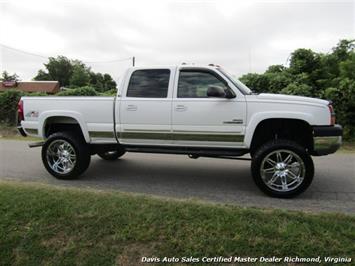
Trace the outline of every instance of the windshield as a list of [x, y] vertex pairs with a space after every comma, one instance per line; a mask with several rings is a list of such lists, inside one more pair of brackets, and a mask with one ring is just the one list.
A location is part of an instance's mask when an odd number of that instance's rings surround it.
[[235, 78], [230, 74], [223, 69], [222, 68], [218, 68], [218, 71], [222, 73], [223, 77], [224, 76], [238, 88], [243, 92], [241, 93], [248, 94], [252, 94], [252, 92], [247, 86], [237, 79]]

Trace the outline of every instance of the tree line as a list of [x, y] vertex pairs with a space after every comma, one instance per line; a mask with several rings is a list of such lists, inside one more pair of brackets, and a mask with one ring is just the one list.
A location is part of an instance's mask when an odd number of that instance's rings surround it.
[[40, 69], [37, 74], [33, 79], [42, 81], [49, 80], [55, 80], [59, 82], [61, 87], [65, 87], [74, 88], [88, 86], [94, 87], [98, 92], [102, 92], [114, 89], [116, 89], [117, 84], [109, 74], [96, 73], [91, 70], [91, 68], [86, 66], [85, 64], [78, 60], [71, 60], [63, 56], [57, 56], [56, 58], [50, 57], [48, 63], [44, 64], [46, 70]]
[[[260, 74], [256, 73], [247, 73], [239, 79], [256, 93], [266, 92], [299, 95], [332, 100], [337, 116], [337, 120], [344, 128], [344, 135], [345, 139], [355, 140], [355, 40], [340, 40], [338, 44], [328, 53], [321, 53], [302, 48], [298, 49], [291, 53], [288, 66], [280, 65], [270, 65], [265, 72]], [[72, 88], [72, 90], [67, 90], [59, 93], [59, 95], [86, 95], [90, 96], [99, 95], [111, 95], [115, 93], [116, 87], [116, 83], [109, 74], [96, 73], [79, 60], [71, 60], [63, 56], [50, 57], [48, 63], [44, 64], [45, 69], [40, 69], [33, 80], [57, 80], [62, 87]], [[18, 80], [17, 74], [10, 75], [4, 71], [0, 80]]]
[[[55, 57], [50, 57], [48, 62], [44, 64], [45, 69], [38, 70], [37, 75], [32, 80], [39, 81], [58, 81], [61, 87], [71, 88], [90, 87], [94, 89], [98, 92], [104, 92], [116, 89], [117, 85], [116, 83], [110, 75], [106, 73], [104, 74], [97, 72], [92, 71], [90, 67], [87, 66], [82, 62], [78, 60], [71, 60], [64, 56], [59, 56]], [[19, 77], [16, 73], [11, 75], [7, 71], [3, 71], [0, 78], [0, 81], [18, 81]]]
[[331, 53], [321, 53], [315, 52], [310, 49], [299, 48], [290, 54], [289, 66], [277, 65], [270, 65], [265, 72], [260, 74], [256, 73], [247, 73], [239, 79], [256, 93], [277, 93], [306, 96], [332, 100], [337, 116], [337, 122], [344, 127], [344, 138], [355, 140], [355, 40], [340, 40], [338, 44], [332, 48]]

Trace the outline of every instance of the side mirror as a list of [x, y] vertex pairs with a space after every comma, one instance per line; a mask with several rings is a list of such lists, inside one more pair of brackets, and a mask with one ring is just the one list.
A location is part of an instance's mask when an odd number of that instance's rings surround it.
[[226, 95], [225, 91], [222, 87], [218, 86], [209, 86], [207, 90], [207, 96], [210, 97], [217, 97], [224, 98]]
[[227, 99], [231, 99], [236, 97], [235, 93], [229, 88], [228, 87], [225, 91], [225, 96]]
[[207, 96], [210, 97], [226, 98], [230, 99], [231, 98], [235, 98], [235, 94], [229, 89], [223, 89], [222, 87], [218, 86], [209, 86], [207, 92]]

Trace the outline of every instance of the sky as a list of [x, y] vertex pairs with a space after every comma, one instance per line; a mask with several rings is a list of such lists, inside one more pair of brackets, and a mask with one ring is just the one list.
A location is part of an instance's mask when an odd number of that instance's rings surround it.
[[238, 77], [249, 72], [263, 73], [269, 65], [276, 64], [287, 65], [290, 53], [297, 48], [309, 48], [318, 52], [329, 53], [340, 39], [355, 39], [355, 1], [330, 1], [299, 1], [209, 0], [202, 1], [188, 0], [149, 0], [109, 1], [105, 0], [83, 1], [78, 0], [68, 1], [19, 1], [0, 1], [0, 71], [6, 70], [11, 73], [16, 72], [22, 80], [31, 80], [47, 60], [48, 56], [64, 55], [71, 59], [78, 59], [83, 61], [95, 71], [109, 73], [117, 80], [126, 68], [132, 65], [131, 57], [136, 57], [136, 66], [165, 65], [178, 65], [182, 63], [208, 64], [212, 63], [219, 64]]

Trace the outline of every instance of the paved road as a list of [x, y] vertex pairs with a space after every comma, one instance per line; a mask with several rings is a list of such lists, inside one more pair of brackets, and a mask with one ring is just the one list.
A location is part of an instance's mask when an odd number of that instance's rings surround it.
[[300, 196], [294, 199], [277, 199], [266, 196], [255, 186], [250, 175], [250, 162], [232, 160], [201, 158], [196, 160], [180, 155], [167, 155], [130, 153], [115, 162], [102, 161], [98, 156], [93, 156], [89, 169], [79, 180], [67, 181], [56, 180], [45, 171], [40, 159], [40, 148], [28, 149], [26, 141], [0, 140], [0, 179], [13, 179], [25, 181], [67, 186], [74, 186], [84, 188], [106, 189], [160, 196], [165, 196], [175, 198], [187, 198], [222, 203], [236, 204], [240, 206], [272, 207], [296, 210], [301, 210], [321, 212], [326, 211], [342, 212], [355, 214], [355, 154], [339, 153], [323, 157], [314, 157], [316, 171], [315, 178], [310, 188]]

